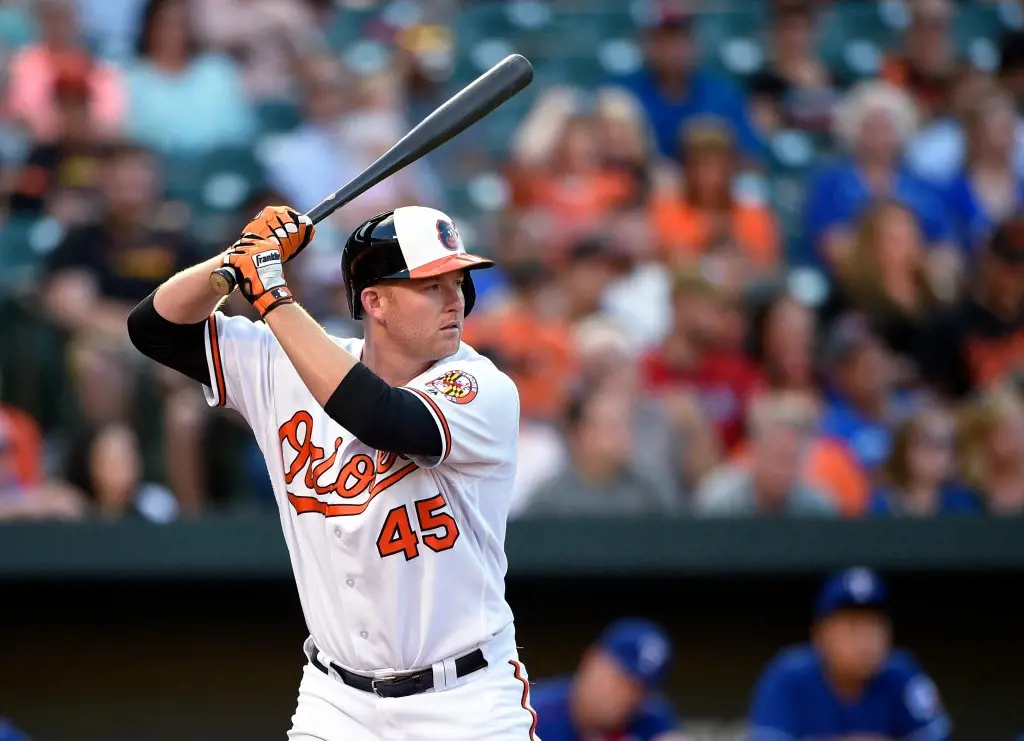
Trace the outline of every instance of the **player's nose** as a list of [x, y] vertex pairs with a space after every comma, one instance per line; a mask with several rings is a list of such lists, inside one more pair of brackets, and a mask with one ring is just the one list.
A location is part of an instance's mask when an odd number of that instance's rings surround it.
[[444, 282], [445, 309], [448, 311], [454, 311], [461, 312], [464, 308], [464, 295], [462, 290], [461, 283], [456, 280]]

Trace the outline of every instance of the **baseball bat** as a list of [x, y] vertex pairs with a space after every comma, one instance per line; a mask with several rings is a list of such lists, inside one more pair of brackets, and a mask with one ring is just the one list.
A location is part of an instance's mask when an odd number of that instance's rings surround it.
[[[512, 54], [503, 59], [437, 108], [369, 166], [307, 213], [311, 221], [316, 224], [378, 183], [429, 153], [468, 128], [529, 85], [533, 78], [533, 67], [526, 58], [518, 54]], [[234, 268], [224, 266], [214, 270], [210, 277], [211, 288], [221, 295], [228, 295], [238, 285]]]

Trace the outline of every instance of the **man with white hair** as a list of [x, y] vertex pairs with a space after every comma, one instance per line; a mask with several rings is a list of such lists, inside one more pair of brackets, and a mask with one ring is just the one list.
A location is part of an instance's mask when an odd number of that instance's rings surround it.
[[840, 105], [835, 118], [836, 136], [847, 155], [839, 161], [826, 165], [812, 177], [807, 187], [805, 205], [806, 262], [832, 272], [849, 256], [856, 223], [862, 211], [872, 202], [883, 197], [895, 198], [905, 204], [918, 219], [928, 243], [935, 248], [948, 248], [950, 254], [955, 254], [951, 228], [942, 197], [937, 189], [914, 175], [903, 164], [904, 149], [917, 127], [917, 112], [913, 102], [903, 90], [889, 83], [878, 81], [865, 81], [854, 87]]

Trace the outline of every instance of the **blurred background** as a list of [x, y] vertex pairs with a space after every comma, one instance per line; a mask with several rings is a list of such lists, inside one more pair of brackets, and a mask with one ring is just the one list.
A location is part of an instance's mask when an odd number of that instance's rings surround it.
[[[777, 649], [806, 637], [814, 588], [830, 568], [870, 564], [891, 579], [896, 635], [934, 676], [960, 739], [1009, 739], [1024, 731], [1024, 652], [1015, 600], [1024, 574], [1024, 5], [1012, 0], [507, 0], [0, 0], [0, 637], [0, 713], [35, 740], [281, 739], [294, 705], [304, 633], [265, 467], [251, 433], [237, 414], [208, 409], [196, 384], [147, 361], [126, 341], [126, 313], [172, 273], [224, 249], [262, 205], [286, 203], [306, 211], [368, 164], [443, 100], [512, 51], [535, 65], [534, 84], [468, 132], [374, 188], [327, 220], [288, 278], [301, 302], [335, 335], [357, 335], [340, 282], [340, 250], [352, 227], [394, 205], [427, 204], [453, 216], [470, 251], [495, 257], [500, 267], [474, 274], [479, 298], [464, 338], [516, 380], [522, 400], [520, 465], [509, 532], [509, 591], [525, 660], [534, 678], [568, 673], [608, 620], [631, 614], [660, 620], [676, 646], [664, 686], [694, 738], [742, 738], [755, 678]], [[225, 311], [251, 311], [236, 295]]]

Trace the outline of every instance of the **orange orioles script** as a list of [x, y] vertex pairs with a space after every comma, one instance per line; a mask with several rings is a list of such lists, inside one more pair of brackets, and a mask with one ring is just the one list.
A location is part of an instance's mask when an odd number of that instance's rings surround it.
[[[284, 476], [286, 484], [292, 484], [299, 474], [303, 474], [302, 482], [313, 495], [299, 495], [288, 491], [288, 499], [298, 514], [317, 512], [326, 517], [349, 516], [362, 514], [375, 497], [416, 470], [417, 464], [397, 454], [377, 451], [373, 457], [364, 453], [354, 454], [343, 463], [332, 478], [329, 472], [334, 468], [345, 439], [341, 437], [335, 438], [333, 451], [327, 456], [326, 449], [313, 443], [313, 417], [308, 411], [298, 411], [279, 428], [279, 439], [286, 468]], [[321, 500], [320, 496], [336, 494], [344, 500], [359, 500], [330, 503]], [[289, 464], [291, 453], [296, 454]]]

